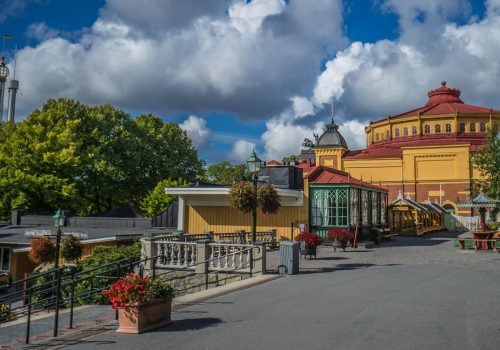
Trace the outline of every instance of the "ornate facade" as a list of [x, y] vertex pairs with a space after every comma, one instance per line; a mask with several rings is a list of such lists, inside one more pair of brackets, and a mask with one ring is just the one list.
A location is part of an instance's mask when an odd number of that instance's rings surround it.
[[429, 91], [427, 105], [400, 114], [372, 122], [365, 128], [367, 143], [367, 148], [362, 150], [349, 150], [335, 123], [328, 124], [325, 133], [316, 139], [316, 144], [314, 148], [316, 164], [330, 167], [347, 172], [353, 177], [376, 184], [380, 184], [389, 189], [389, 202], [395, 200], [399, 191], [410, 196], [417, 202], [428, 200], [441, 202], [444, 207], [462, 215], [469, 215], [470, 211], [457, 209], [456, 203], [470, 198], [470, 192], [473, 182], [481, 177], [479, 173], [472, 165], [471, 156], [485, 143], [488, 128], [500, 126], [500, 110], [465, 104], [460, 97], [460, 90], [447, 87], [443, 80], [439, 89]]

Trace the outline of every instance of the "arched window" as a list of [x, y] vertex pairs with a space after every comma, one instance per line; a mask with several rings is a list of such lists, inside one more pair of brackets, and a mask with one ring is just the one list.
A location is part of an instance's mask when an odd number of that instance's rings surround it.
[[414, 126], [412, 128], [412, 135], [416, 135], [417, 133], [417, 128], [418, 127]]
[[470, 132], [475, 132], [476, 130], [475, 129], [475, 125], [476, 124], [472, 123], [470, 125]]
[[377, 133], [376, 136], [376, 141], [379, 141], [379, 133]]
[[481, 123], [480, 126], [480, 132], [486, 132], [486, 128], [485, 123]]
[[386, 139], [390, 139], [390, 132], [388, 129], [386, 132]]
[[430, 132], [430, 127], [429, 125], [425, 125], [424, 129], [424, 133], [427, 134], [431, 133]]
[[395, 137], [399, 137], [400, 136], [400, 132], [398, 128], [396, 129], [395, 130]]
[[435, 133], [441, 133], [441, 129], [440, 124], [436, 124], [435, 127]]
[[459, 128], [460, 132], [465, 132], [465, 123], [460, 123]]
[[447, 123], [449, 124], [446, 124], [445, 129], [446, 127], [446, 133], [451, 133], [451, 124]]
[[408, 136], [408, 129], [406, 126], [403, 130], [403, 134], [404, 136]]

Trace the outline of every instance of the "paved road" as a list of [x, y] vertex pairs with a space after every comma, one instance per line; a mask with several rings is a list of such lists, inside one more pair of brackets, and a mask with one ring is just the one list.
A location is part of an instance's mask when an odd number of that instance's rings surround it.
[[[141, 335], [124, 335], [110, 331], [73, 343], [58, 343], [65, 349], [141, 349], [145, 348], [168, 349], [375, 349], [500, 349], [500, 301], [498, 292], [500, 288], [500, 254], [479, 252], [475, 254], [459, 253], [453, 248], [451, 240], [443, 239], [434, 244], [422, 244], [424, 240], [413, 238], [405, 238], [370, 252], [361, 249], [356, 252], [335, 253], [326, 248], [322, 249], [318, 261], [303, 263], [304, 272], [299, 275], [287, 277], [249, 289], [243, 290], [177, 311], [173, 313], [174, 325]], [[428, 241], [438, 238], [429, 236]]]

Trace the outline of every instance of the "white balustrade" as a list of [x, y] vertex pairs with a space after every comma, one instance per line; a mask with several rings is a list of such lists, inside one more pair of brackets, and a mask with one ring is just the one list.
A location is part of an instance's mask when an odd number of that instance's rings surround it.
[[208, 244], [210, 252], [210, 260], [209, 265], [212, 270], [236, 270], [249, 269], [250, 265], [250, 254], [249, 250], [253, 245], [222, 243], [211, 243]]
[[157, 266], [174, 267], [178, 268], [194, 266], [197, 262], [196, 251], [196, 243], [187, 242], [161, 241], [155, 241], [151, 243], [158, 245], [157, 246], [157, 254], [161, 256], [157, 262]]

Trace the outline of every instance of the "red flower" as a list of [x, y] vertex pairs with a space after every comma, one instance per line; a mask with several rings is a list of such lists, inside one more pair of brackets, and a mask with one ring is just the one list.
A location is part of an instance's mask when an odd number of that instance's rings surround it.
[[342, 228], [333, 228], [327, 232], [327, 239], [332, 240], [339, 241], [352, 240], [353, 236], [352, 232], [348, 229]]
[[323, 242], [323, 238], [320, 236], [310, 232], [304, 231], [295, 237], [295, 240], [300, 241], [304, 241], [306, 246], [306, 247], [311, 248], [317, 247], [319, 245]]

